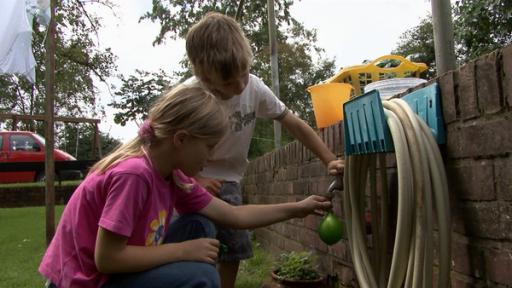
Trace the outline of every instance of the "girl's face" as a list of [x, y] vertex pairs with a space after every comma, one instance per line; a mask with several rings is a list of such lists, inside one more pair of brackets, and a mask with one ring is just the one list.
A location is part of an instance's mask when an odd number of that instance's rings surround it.
[[187, 134], [180, 145], [179, 158], [180, 159], [178, 168], [182, 170], [187, 176], [192, 177], [198, 174], [202, 170], [210, 156], [215, 146], [220, 139], [217, 138], [213, 139], [198, 138]]

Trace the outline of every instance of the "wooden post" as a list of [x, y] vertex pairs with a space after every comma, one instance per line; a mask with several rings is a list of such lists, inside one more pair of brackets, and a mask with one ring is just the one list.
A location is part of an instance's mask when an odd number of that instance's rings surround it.
[[241, 19], [243, 10], [244, 0], [240, 0], [239, 5], [238, 5], [236, 13], [235, 18], [236, 21], [241, 22]]
[[45, 138], [45, 166], [46, 188], [45, 193], [46, 215], [46, 241], [48, 245], [51, 241], [55, 232], [55, 187], [54, 183], [55, 175], [55, 165], [53, 156], [54, 144], [54, 105], [55, 83], [55, 55], [56, 45], [55, 41], [56, 27], [55, 16], [56, 0], [51, 0], [50, 8], [51, 12], [51, 17], [48, 29], [46, 48], [46, 70], [45, 74], [46, 82], [46, 98], [45, 125], [46, 129]]
[[[94, 123], [93, 145], [93, 148], [91, 152], [91, 159], [98, 159], [102, 158], [101, 142], [101, 138], [99, 132], [98, 124], [96, 123]], [[98, 158], [96, 158], [96, 152], [98, 152]]]
[[[275, 19], [274, 0], [268, 0], [268, 16], [269, 34], [269, 38], [271, 53], [270, 57], [271, 61], [272, 89], [275, 95], [279, 98], [279, 80], [278, 57], [277, 45], [276, 28]], [[274, 120], [274, 142], [275, 148], [279, 148], [281, 145], [281, 123]]]

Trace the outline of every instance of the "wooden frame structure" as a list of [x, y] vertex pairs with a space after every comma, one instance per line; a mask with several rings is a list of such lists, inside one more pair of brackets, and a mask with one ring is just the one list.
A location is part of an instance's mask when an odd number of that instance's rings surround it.
[[[54, 122], [75, 123], [88, 123], [92, 124], [94, 128], [93, 145], [90, 159], [97, 159], [97, 150], [100, 158], [102, 157], [101, 146], [101, 137], [99, 137], [99, 133], [98, 124], [100, 123], [100, 119], [90, 118], [82, 118], [59, 116], [54, 116]], [[17, 124], [20, 120], [25, 120], [46, 121], [46, 115], [27, 115], [8, 113], [0, 113], [0, 120], [13, 120], [13, 130], [16, 130]], [[53, 139], [54, 135], [51, 136]]]
[[[102, 156], [98, 126], [100, 119], [85, 118], [65, 117], [53, 116], [53, 109], [49, 109], [52, 111], [51, 114], [47, 113], [44, 115], [25, 115], [9, 113], [0, 113], [0, 120], [13, 120], [13, 128], [17, 127], [17, 122], [21, 120], [27, 120], [44, 121], [46, 130], [45, 138], [46, 142], [45, 149], [46, 149], [45, 153], [46, 159], [45, 163], [46, 185], [45, 194], [46, 206], [46, 242], [49, 244], [55, 232], [55, 186], [54, 182], [55, 178], [55, 163], [53, 159], [54, 139], [54, 131], [53, 126], [55, 121], [60, 122], [83, 123], [89, 123], [94, 125], [93, 148], [91, 154], [91, 159], [96, 159], [96, 150], [101, 158]], [[49, 101], [53, 102], [53, 98]]]

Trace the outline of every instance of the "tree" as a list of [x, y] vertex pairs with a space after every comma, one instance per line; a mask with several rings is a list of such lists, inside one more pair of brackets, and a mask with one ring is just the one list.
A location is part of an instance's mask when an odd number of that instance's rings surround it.
[[[57, 143], [58, 147], [74, 156], [76, 159], [81, 160], [91, 159], [94, 139], [94, 126], [90, 124], [71, 124], [61, 124], [61, 128], [58, 133], [58, 139], [61, 139]], [[119, 140], [111, 137], [107, 134], [99, 132], [98, 137], [100, 137], [101, 148], [100, 148], [103, 155], [107, 155], [116, 147], [122, 143]], [[99, 157], [99, 151], [95, 151], [96, 157]]]
[[[98, 104], [97, 94], [98, 90], [94, 83], [94, 79], [98, 79], [108, 85], [106, 79], [112, 75], [116, 68], [115, 62], [116, 58], [109, 48], [103, 50], [99, 49], [94, 37], [101, 26], [100, 19], [90, 12], [91, 5], [101, 5], [113, 10], [113, 7], [109, 0], [100, 0], [87, 3], [77, 0], [70, 1], [57, 1], [56, 18], [57, 23], [56, 40], [56, 58], [55, 113], [60, 116], [95, 116], [100, 115], [104, 112]], [[44, 74], [46, 53], [44, 42], [47, 29], [40, 26], [38, 22], [34, 20], [33, 27], [33, 51], [36, 62], [36, 83], [32, 84], [23, 77], [16, 75], [0, 75], [0, 112], [6, 112], [29, 115], [44, 114], [45, 86]], [[25, 122], [21, 128], [43, 133], [42, 122]]]
[[[311, 103], [306, 88], [330, 77], [334, 71], [334, 60], [324, 59], [323, 50], [315, 45], [316, 40], [316, 30], [308, 30], [291, 16], [289, 9], [293, 2], [289, 0], [281, 0], [275, 2], [278, 46], [279, 56], [280, 98], [291, 110], [313, 126], [314, 120]], [[169, 39], [184, 38], [189, 27], [198, 21], [206, 12], [217, 11], [234, 16], [238, 8], [238, 1], [188, 0], [169, 1], [161, 0], [154, 0], [153, 9], [144, 14], [141, 19], [160, 23], [161, 29], [154, 42], [155, 46]], [[270, 56], [267, 9], [265, 1], [244, 1], [241, 25], [251, 44], [255, 58], [250, 72], [259, 75], [270, 87], [271, 81]], [[130, 111], [130, 103], [139, 103], [151, 99], [141, 92], [150, 90], [134, 84], [129, 81], [123, 81], [123, 90], [131, 96], [116, 103], [116, 107], [120, 110], [116, 115], [116, 123], [122, 124], [132, 120], [140, 120], [146, 112], [142, 110]], [[254, 138], [259, 140], [253, 141], [252, 150], [261, 154], [268, 150], [268, 140], [273, 130], [271, 121], [265, 121], [257, 124]], [[192, 75], [187, 59], [182, 59], [182, 71], [176, 71], [173, 81], [182, 81]], [[292, 137], [285, 132], [282, 138], [284, 143], [291, 141]]]
[[116, 91], [115, 95], [121, 98], [118, 100], [115, 99], [109, 106], [111, 106], [119, 111], [114, 114], [114, 122], [124, 126], [128, 121], [133, 120], [138, 123], [141, 123], [146, 117], [152, 102], [166, 90], [175, 81], [173, 77], [168, 76], [163, 70], [156, 72], [149, 72], [140, 70], [136, 70], [136, 75], [131, 75], [126, 78], [124, 76], [120, 76], [122, 83], [120, 90]]
[[[512, 43], [512, 2], [509, 0], [457, 0], [453, 8], [454, 38], [457, 60], [459, 65], [511, 43]], [[419, 25], [406, 31], [401, 37], [397, 47], [392, 53], [404, 56], [411, 55], [419, 55], [414, 60], [420, 62], [426, 63], [429, 67], [427, 78], [435, 76], [435, 60], [433, 36], [432, 20], [430, 16], [421, 21]]]
[[512, 42], [512, 1], [508, 0], [456, 0], [453, 11], [455, 42], [456, 40], [456, 52], [459, 60], [465, 62], [476, 58], [479, 56], [500, 48]]
[[401, 35], [398, 45], [391, 53], [405, 57], [410, 56], [411, 60], [417, 62], [424, 63], [429, 67], [424, 76], [428, 79], [435, 77], [436, 73], [435, 53], [433, 35], [433, 28], [431, 15], [420, 21], [420, 24], [408, 30]]

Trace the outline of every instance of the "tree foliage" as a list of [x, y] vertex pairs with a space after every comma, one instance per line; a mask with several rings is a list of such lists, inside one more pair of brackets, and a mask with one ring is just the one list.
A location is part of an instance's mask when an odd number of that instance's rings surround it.
[[157, 72], [151, 72], [139, 70], [136, 70], [136, 75], [132, 75], [125, 77], [121, 75], [120, 78], [123, 84], [119, 90], [114, 93], [118, 97], [109, 105], [116, 109], [123, 111], [115, 113], [114, 118], [114, 122], [124, 126], [128, 120], [133, 120], [138, 123], [141, 123], [146, 116], [153, 101], [173, 83], [173, 77], [169, 76], [165, 71], [161, 70]]
[[[57, 143], [59, 148], [69, 153], [79, 160], [92, 159], [93, 152], [94, 130], [94, 125], [82, 123], [72, 124], [67, 123], [60, 126], [62, 126], [58, 133], [58, 137], [61, 141]], [[101, 152], [103, 156], [108, 154], [122, 142], [109, 136], [108, 134], [99, 132], [97, 136], [100, 138]], [[100, 156], [98, 151], [94, 151], [97, 158]]]
[[[98, 92], [94, 80], [98, 79], [106, 84], [106, 79], [112, 75], [116, 69], [115, 62], [116, 58], [110, 49], [99, 49], [95, 39], [98, 30], [101, 26], [100, 19], [90, 12], [90, 5], [101, 5], [113, 10], [112, 4], [107, 0], [99, 0], [88, 3], [78, 0], [70, 1], [57, 1], [56, 16], [56, 44], [55, 99], [55, 114], [61, 116], [72, 116], [93, 117], [104, 113], [97, 98]], [[33, 38], [32, 45], [34, 56], [36, 60], [36, 82], [32, 84], [22, 76], [9, 74], [0, 75], [0, 112], [6, 112], [29, 115], [35, 115], [44, 114], [45, 106], [45, 67], [46, 53], [45, 40], [47, 29], [34, 20], [33, 25]], [[38, 132], [43, 135], [42, 123], [28, 121], [23, 123], [21, 128]]]
[[[334, 60], [324, 59], [323, 54], [324, 50], [316, 46], [316, 31], [307, 29], [290, 14], [290, 8], [294, 2], [289, 0], [275, 1], [275, 18], [277, 29], [279, 77], [280, 81], [279, 95], [283, 102], [295, 113], [314, 127], [314, 119], [311, 103], [306, 88], [326, 79], [332, 75], [334, 70]], [[155, 38], [154, 44], [158, 45], [169, 39], [184, 38], [190, 26], [199, 21], [204, 14], [210, 11], [217, 11], [234, 17], [238, 8], [239, 1], [191, 0], [172, 1], [168, 0], [154, 0], [152, 10], [144, 14], [141, 19], [159, 23], [161, 27], [159, 34]], [[266, 84], [271, 87], [271, 76], [268, 19], [266, 1], [241, 1], [244, 3], [240, 21], [243, 30], [249, 40], [255, 57], [250, 72], [261, 77]], [[146, 107], [133, 110], [130, 103], [146, 103], [156, 95], [156, 90], [147, 89], [140, 85], [134, 85], [128, 78], [123, 81], [124, 93], [131, 96], [123, 98], [116, 103], [116, 122], [122, 124], [132, 120], [141, 120], [144, 116]], [[271, 121], [264, 121], [256, 125], [255, 138], [251, 147], [251, 155], [261, 154], [268, 150], [268, 146], [272, 139], [273, 130]], [[192, 75], [188, 59], [182, 59], [182, 70], [175, 73], [171, 83], [184, 80]], [[285, 143], [291, 140], [290, 135], [283, 133], [283, 139]], [[149, 90], [153, 91], [148, 94], [143, 94]]]
[[429, 68], [425, 74], [425, 78], [429, 79], [435, 76], [436, 67], [432, 20], [431, 15], [426, 18], [422, 19], [418, 25], [408, 30], [401, 35], [398, 46], [390, 53], [407, 57], [408, 57], [415, 62], [425, 63]]
[[481, 55], [485, 54], [502, 47], [508, 44], [512, 43], [512, 1], [508, 0], [457, 0], [453, 10], [454, 30], [458, 59], [464, 62], [474, 59]]
[[[512, 2], [509, 0], [457, 0], [452, 10], [453, 20], [455, 49], [457, 60], [459, 65], [511, 43], [512, 43]], [[392, 52], [403, 56], [412, 55], [416, 55], [415, 61], [426, 63], [429, 67], [427, 78], [435, 77], [435, 59], [432, 22], [431, 15], [421, 21], [419, 25], [410, 29], [403, 33], [397, 46]]]

